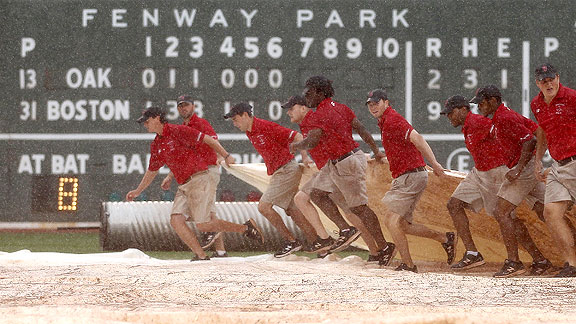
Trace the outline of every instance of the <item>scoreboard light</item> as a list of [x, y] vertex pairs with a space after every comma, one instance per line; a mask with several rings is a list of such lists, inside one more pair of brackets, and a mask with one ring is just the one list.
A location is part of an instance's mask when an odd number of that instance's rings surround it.
[[71, 176], [34, 176], [33, 178], [31, 199], [32, 209], [35, 212], [74, 212], [78, 211], [79, 183], [79, 178]]
[[59, 177], [58, 196], [58, 211], [77, 211], [78, 189], [78, 178], [71, 178]]

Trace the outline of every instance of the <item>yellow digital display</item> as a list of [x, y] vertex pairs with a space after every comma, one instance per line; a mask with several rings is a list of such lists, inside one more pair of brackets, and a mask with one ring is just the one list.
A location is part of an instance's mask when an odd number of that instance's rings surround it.
[[73, 211], [77, 210], [78, 194], [78, 188], [79, 184], [78, 182], [78, 178], [68, 177], [60, 177], [58, 185], [58, 211]]
[[64, 176], [56, 175], [50, 175], [46, 176], [33, 176], [31, 199], [32, 211], [41, 213], [48, 212], [77, 212], [79, 209], [79, 194], [80, 182], [78, 177], [68, 175]]

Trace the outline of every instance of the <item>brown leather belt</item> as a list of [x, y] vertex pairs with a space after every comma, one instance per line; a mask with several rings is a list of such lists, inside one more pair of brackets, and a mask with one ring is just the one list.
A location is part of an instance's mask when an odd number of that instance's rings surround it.
[[426, 171], [426, 168], [422, 166], [420, 167], [419, 167], [412, 169], [406, 171], [400, 175], [400, 176], [405, 174], [419, 172]]
[[346, 153], [338, 158], [339, 159], [331, 160], [331, 161], [334, 165], [343, 160], [349, 157], [355, 153], [361, 150], [359, 149], [361, 148], [356, 148], [351, 151], [347, 153]]
[[562, 160], [559, 160], [557, 161], [560, 166], [563, 166], [575, 160], [576, 160], [576, 155], [572, 156]]

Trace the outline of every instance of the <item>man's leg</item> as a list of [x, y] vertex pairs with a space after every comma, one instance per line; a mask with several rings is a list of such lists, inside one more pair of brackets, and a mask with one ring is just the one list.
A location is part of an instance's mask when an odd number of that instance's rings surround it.
[[558, 246], [566, 261], [572, 266], [576, 266], [576, 250], [574, 246], [574, 237], [567, 222], [564, 215], [568, 206], [569, 201], [561, 201], [559, 202], [552, 202], [545, 204], [544, 212], [544, 216], [546, 220], [546, 223], [551, 232], [553, 237], [556, 241]]
[[[223, 241], [221, 238], [223, 233], [219, 232], [203, 232], [202, 234], [201, 241], [200, 241], [202, 249], [207, 249], [210, 247], [218, 241], [220, 242], [219, 245], [222, 249], [223, 247]], [[209, 215], [209, 219], [212, 220], [217, 219], [217, 217], [215, 211], [210, 211]]]
[[242, 224], [238, 224], [230, 222], [216, 218], [204, 223], [197, 223], [196, 226], [199, 231], [206, 232], [228, 232], [243, 233], [247, 230], [247, 226]]
[[440, 243], [442, 247], [447, 254], [447, 263], [450, 265], [454, 261], [456, 244], [457, 242], [457, 236], [452, 232], [440, 232], [432, 229], [424, 225], [415, 223], [410, 223], [402, 218], [400, 224], [402, 227], [402, 231], [406, 234], [427, 238], [434, 240]]
[[355, 207], [349, 209], [361, 219], [368, 231], [375, 241], [378, 247], [378, 250], [384, 249], [388, 243], [384, 237], [379, 219], [372, 209], [369, 208], [367, 204]]
[[530, 235], [528, 230], [526, 226], [522, 220], [518, 219], [514, 219], [515, 230], [517, 239], [520, 244], [531, 256], [534, 262], [538, 262], [546, 260], [546, 259], [538, 248]]
[[181, 240], [195, 253], [198, 258], [202, 259], [206, 258], [206, 254], [202, 249], [194, 232], [186, 223], [186, 217], [181, 214], [172, 214], [171, 216], [170, 223], [173, 228]]
[[422, 237], [431, 239], [437, 241], [441, 243], [446, 243], [446, 234], [432, 229], [424, 225], [415, 223], [409, 223], [406, 221], [401, 222], [402, 228], [405, 234]]
[[277, 229], [282, 237], [286, 240], [290, 242], [295, 241], [295, 237], [294, 236], [287, 227], [281, 217], [273, 208], [273, 204], [266, 202], [260, 201], [258, 206], [258, 210], [261, 214], [265, 216], [268, 221]]
[[[222, 256], [226, 255], [226, 250], [223, 235], [219, 235], [217, 239], [214, 241], [213, 248], [215, 252], [218, 256]], [[212, 211], [210, 213], [210, 220], [217, 219], [216, 213]]]
[[213, 246], [214, 251], [218, 254], [220, 255], [224, 255], [226, 252], [225, 244], [224, 242], [224, 238], [221, 234], [216, 240]]
[[516, 235], [517, 234], [516, 229], [515, 223], [511, 217], [511, 213], [516, 207], [515, 205], [504, 199], [500, 197], [498, 197], [497, 207], [494, 215], [499, 225], [500, 229], [507, 252], [507, 259], [515, 262], [519, 262], [518, 243]]
[[346, 215], [346, 217], [350, 222], [355, 227], [361, 232], [361, 236], [364, 241], [369, 249], [370, 255], [377, 256], [380, 250], [376, 242], [370, 233], [369, 229], [365, 225], [363, 221], [356, 215], [352, 213]]
[[312, 203], [311, 204], [310, 196], [303, 191], [299, 191], [294, 197], [294, 201], [297, 207], [302, 213], [306, 218], [321, 239], [327, 239], [330, 237], [321, 221], [318, 213], [316, 209]]
[[447, 208], [452, 219], [455, 227], [457, 231], [458, 235], [461, 239], [467, 251], [478, 251], [472, 238], [469, 226], [469, 221], [465, 211], [465, 209], [468, 205], [467, 203], [457, 198], [451, 197], [447, 204]]
[[[537, 214], [538, 218], [544, 222], [545, 222], [544, 213], [544, 206], [545, 205], [540, 202], [536, 202], [532, 210]], [[575, 241], [576, 243], [576, 229], [571, 221], [565, 216], [565, 221], [573, 235]]]
[[336, 204], [330, 199], [329, 194], [331, 193], [317, 189], [313, 189], [310, 195], [311, 200], [319, 207], [322, 211], [340, 230], [348, 228], [350, 226], [343, 217], [338, 208]]
[[414, 265], [410, 255], [408, 242], [405, 234], [402, 228], [403, 228], [402, 222], [406, 222], [401, 216], [397, 214], [392, 212], [388, 212], [386, 216], [386, 225], [399, 252], [402, 258], [402, 262], [408, 266], [413, 269]]
[[447, 205], [449, 213], [451, 216], [459, 237], [461, 238], [466, 248], [466, 252], [461, 260], [451, 266], [452, 269], [457, 270], [464, 270], [482, 265], [485, 263], [482, 255], [478, 251], [473, 240], [469, 227], [469, 221], [465, 211], [465, 208], [471, 207], [469, 204], [455, 197], [451, 197]]
[[299, 209], [294, 205], [293, 205], [287, 209], [286, 212], [292, 219], [297, 226], [302, 230], [305, 236], [307, 241], [311, 243], [314, 242], [317, 237], [317, 234], [314, 228]]

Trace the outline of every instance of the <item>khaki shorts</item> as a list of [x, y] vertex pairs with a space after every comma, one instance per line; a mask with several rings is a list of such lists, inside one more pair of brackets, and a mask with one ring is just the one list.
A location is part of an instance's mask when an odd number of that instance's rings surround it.
[[220, 178], [219, 167], [210, 167], [209, 170], [196, 173], [189, 178], [188, 182], [178, 186], [172, 209], [171, 214], [182, 214], [186, 216], [186, 220], [198, 223], [204, 223], [210, 221], [210, 212], [215, 210], [216, 189]]
[[401, 216], [410, 223], [412, 223], [414, 210], [423, 193], [426, 188], [428, 180], [428, 171], [419, 171], [421, 172], [406, 173], [394, 179], [390, 189], [381, 200], [387, 207], [391, 211]]
[[469, 208], [475, 212], [480, 212], [483, 207], [487, 214], [493, 216], [497, 205], [498, 196], [497, 195], [504, 180], [506, 172], [510, 169], [504, 165], [487, 171], [479, 171], [474, 167], [462, 182], [458, 186], [452, 195], [452, 197], [460, 200], [470, 205]]
[[359, 149], [358, 151], [343, 160], [334, 164], [328, 160], [329, 173], [331, 179], [334, 184], [334, 188], [336, 188], [341, 192], [345, 199], [348, 206], [352, 208], [363, 205], [367, 205], [368, 201], [366, 179], [367, 160], [365, 154]]
[[498, 196], [517, 206], [525, 199], [530, 208], [532, 208], [536, 202], [544, 203], [545, 187], [544, 183], [538, 181], [534, 172], [535, 157], [532, 157], [523, 170], [520, 175], [515, 181], [511, 182], [505, 178], [499, 191]]
[[309, 195], [310, 195], [313, 189], [315, 189], [327, 192], [334, 192], [334, 186], [330, 177], [327, 163], [325, 166], [316, 173], [304, 184], [300, 190]]
[[298, 187], [302, 176], [302, 170], [299, 165], [293, 160], [284, 165], [274, 172], [270, 179], [270, 181], [267, 189], [260, 199], [260, 201], [272, 204], [280, 207], [286, 210], [293, 204], [293, 199], [298, 191]]
[[221, 167], [218, 165], [212, 165], [208, 167], [208, 170], [211, 175], [210, 180], [213, 181], [213, 184], [216, 189], [214, 191], [214, 203], [212, 204], [211, 213], [216, 213], [216, 207], [215, 203], [216, 199], [216, 192], [221, 176]]
[[304, 184], [300, 190], [310, 196], [313, 189], [320, 190], [326, 192], [330, 192], [329, 198], [342, 210], [343, 214], [350, 214], [352, 213], [349, 208], [344, 197], [341, 192], [337, 189], [335, 189], [331, 179], [328, 173], [328, 165], [325, 165], [320, 171], [316, 173]]
[[573, 161], [561, 167], [557, 162], [553, 163], [551, 170], [547, 177], [545, 200], [545, 204], [554, 202], [567, 201], [576, 202], [576, 161]]

